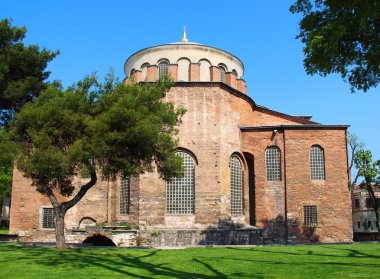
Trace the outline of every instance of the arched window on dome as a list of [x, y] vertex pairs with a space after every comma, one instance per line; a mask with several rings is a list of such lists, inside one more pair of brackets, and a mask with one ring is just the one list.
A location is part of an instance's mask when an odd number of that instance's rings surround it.
[[133, 68], [130, 72], [130, 76], [131, 78], [136, 71], [135, 68]]
[[232, 74], [236, 76], [237, 78], [237, 74], [238, 75], [236, 70], [234, 68], [232, 71]]
[[271, 146], [266, 149], [265, 154], [266, 171], [267, 181], [281, 181], [281, 156], [280, 149], [275, 146]]
[[310, 166], [311, 180], [324, 180], [325, 178], [325, 169], [324, 164], [325, 166], [324, 157], [324, 152], [323, 148], [317, 145], [315, 145], [310, 148]]
[[242, 165], [240, 160], [238, 156], [236, 155], [232, 155], [230, 159], [230, 177], [231, 199], [231, 215], [241, 215], [242, 213]]
[[160, 62], [158, 66], [159, 70], [159, 78], [160, 78], [168, 74], [168, 62], [166, 61], [162, 61], [164, 62]]
[[182, 176], [173, 178], [166, 184], [166, 212], [169, 214], [194, 214], [194, 199], [195, 177], [195, 168], [196, 162], [194, 158], [188, 153], [183, 151], [179, 151], [175, 153], [183, 159], [183, 164], [184, 172]]
[[225, 82], [225, 77], [226, 69], [223, 65], [219, 65], [218, 67], [220, 72], [221, 82]]

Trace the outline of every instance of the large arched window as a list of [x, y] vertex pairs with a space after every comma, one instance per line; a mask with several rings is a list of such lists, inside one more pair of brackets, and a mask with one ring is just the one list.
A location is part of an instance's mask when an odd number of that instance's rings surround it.
[[159, 70], [159, 78], [160, 78], [168, 74], [168, 62], [166, 61], [162, 61], [164, 62], [160, 62], [158, 66]]
[[194, 201], [195, 169], [195, 161], [193, 157], [189, 154], [183, 151], [178, 151], [176, 154], [181, 157], [182, 157], [184, 166], [184, 172], [182, 176], [171, 179], [167, 184], [167, 189], [166, 193], [167, 201], [167, 205], [166, 212], [169, 214], [194, 214]]
[[322, 148], [319, 146], [315, 145], [310, 148], [310, 166], [311, 180], [323, 180], [325, 179], [324, 160], [324, 152]]
[[265, 157], [266, 167], [267, 181], [280, 181], [281, 179], [281, 156], [279, 148], [274, 146], [271, 146], [266, 149]]
[[230, 176], [231, 198], [231, 215], [241, 215], [242, 213], [242, 165], [240, 160], [237, 155], [232, 155], [230, 159]]
[[129, 177], [125, 177], [120, 179], [120, 214], [127, 214], [129, 213], [130, 199], [130, 179]]

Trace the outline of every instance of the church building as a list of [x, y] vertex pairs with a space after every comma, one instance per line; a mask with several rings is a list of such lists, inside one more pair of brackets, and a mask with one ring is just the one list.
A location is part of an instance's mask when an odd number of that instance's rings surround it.
[[[295, 116], [275, 111], [257, 104], [247, 93], [247, 88], [244, 78], [244, 65], [238, 57], [224, 50], [196, 43], [187, 42], [185, 31], [181, 42], [149, 47], [132, 54], [124, 64], [125, 82], [155, 82], [163, 75], [170, 75], [175, 82], [164, 99], [186, 109], [178, 132], [179, 146], [177, 152], [183, 159], [185, 174], [168, 182], [160, 179], [156, 172], [114, 181], [99, 181], [78, 204], [67, 212], [65, 223], [67, 240], [71, 242], [70, 234], [77, 229], [96, 224], [114, 226], [127, 223], [139, 226], [140, 230], [153, 238], [152, 243], [158, 245], [170, 245], [231, 244], [231, 234], [239, 235], [243, 232], [254, 232], [258, 235], [253, 242], [246, 239], [250, 233], [234, 243], [260, 244], [266, 241], [271, 243], [352, 242], [352, 223], [350, 190], [348, 184], [346, 125], [324, 125], [312, 121], [310, 116]], [[40, 195], [16, 169], [13, 184], [10, 232], [19, 234], [22, 241], [54, 241], [53, 211], [48, 198]], [[89, 178], [78, 177], [74, 179], [80, 185]]]

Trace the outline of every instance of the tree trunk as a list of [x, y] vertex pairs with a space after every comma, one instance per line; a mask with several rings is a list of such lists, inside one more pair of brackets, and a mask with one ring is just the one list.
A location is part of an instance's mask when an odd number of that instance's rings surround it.
[[66, 248], [65, 241], [65, 232], [64, 221], [65, 213], [62, 209], [61, 206], [57, 208], [54, 207], [55, 217], [54, 215], [55, 225], [55, 229], [56, 243], [57, 249], [64, 249]]

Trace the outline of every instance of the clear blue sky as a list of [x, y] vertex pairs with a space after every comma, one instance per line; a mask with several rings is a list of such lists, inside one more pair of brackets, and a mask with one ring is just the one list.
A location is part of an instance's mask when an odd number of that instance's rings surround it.
[[317, 76], [307, 76], [302, 65], [303, 55], [301, 42], [295, 39], [298, 32], [299, 15], [294, 15], [289, 12], [289, 8], [293, 1], [284, 0], [270, 1], [247, 0], [237, 1], [163, 1], [96, 1], [20, 1], [2, 1], [0, 8], [0, 18], [11, 17], [15, 26], [26, 26], [28, 30], [25, 42], [36, 44], [52, 50], [60, 50], [60, 54], [47, 68], [52, 72], [51, 79], [61, 80], [66, 86], [95, 71], [102, 77], [112, 66], [119, 77], [124, 78], [123, 64], [130, 55], [144, 47], [175, 42], [181, 40], [183, 24], [187, 26], [189, 41], [195, 42], [223, 49], [239, 57], [245, 65], [245, 73], [244, 78], [248, 86], [248, 94], [259, 104], [281, 112], [296, 115], [313, 115], [313, 120], [325, 124], [351, 124], [350, 130], [359, 136], [373, 153], [375, 158], [380, 158], [379, 106], [380, 96], [380, 87], [364, 93], [351, 94], [348, 85], [335, 75], [324, 78]]

